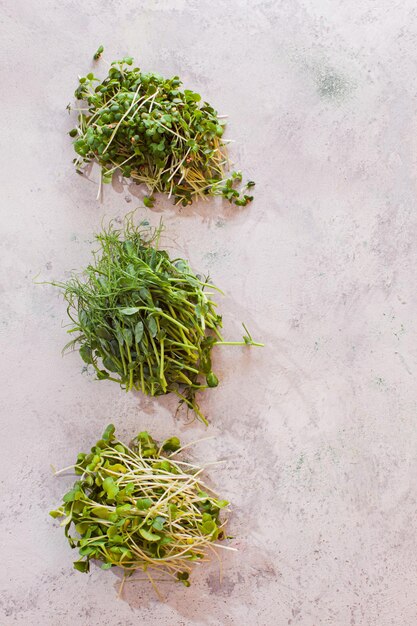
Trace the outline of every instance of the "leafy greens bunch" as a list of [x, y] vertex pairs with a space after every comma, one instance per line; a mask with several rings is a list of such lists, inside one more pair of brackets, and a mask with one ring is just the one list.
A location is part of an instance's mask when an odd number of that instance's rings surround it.
[[146, 432], [139, 433], [129, 446], [116, 439], [114, 425], [109, 425], [102, 436], [88, 454], [80, 453], [74, 466], [60, 472], [73, 468], [80, 477], [69, 492], [64, 495], [62, 505], [49, 514], [54, 518], [65, 517], [61, 524], [72, 548], [78, 548], [80, 557], [74, 564], [75, 569], [88, 573], [91, 559], [102, 561], [102, 570], [117, 566], [123, 568], [125, 578], [142, 569], [155, 587], [153, 576], [149, 570], [167, 574], [187, 586], [192, 562], [206, 559], [208, 550], [215, 551], [214, 547], [226, 547], [216, 543], [225, 538], [225, 523], [219, 520], [220, 511], [228, 505], [227, 501], [217, 499], [213, 491], [199, 479], [203, 469], [191, 463], [179, 460], [176, 455], [183, 449], [178, 438], [173, 437], [159, 444]]
[[194, 274], [185, 259], [171, 259], [166, 251], [159, 249], [158, 242], [161, 229], [149, 230], [145, 221], [138, 228], [129, 217], [120, 231], [111, 225], [96, 236], [100, 248], [94, 254], [94, 262], [88, 266], [82, 275], [74, 275], [65, 283], [52, 283], [61, 289], [68, 304], [67, 310], [72, 323], [69, 333], [76, 333], [76, 337], [65, 346], [64, 350], [78, 347], [83, 360], [94, 367], [98, 379], [105, 379], [117, 382], [128, 391], [134, 389], [152, 397], [173, 392], [207, 424], [195, 400], [196, 392], [218, 384], [218, 380], [212, 370], [211, 351], [214, 345], [256, 345], [248, 331], [241, 342], [225, 342], [219, 331], [223, 320], [216, 312], [216, 305], [211, 298], [214, 286]]
[[[123, 176], [140, 184], [145, 183], [150, 193], [144, 200], [145, 206], [152, 206], [154, 200], [151, 194], [156, 191], [166, 193], [184, 206], [191, 203], [196, 196], [221, 195], [234, 204], [244, 206], [254, 198], [243, 191], [254, 186], [255, 182], [249, 181], [241, 193], [236, 187], [242, 180], [241, 172], [234, 172], [227, 177], [228, 163], [223, 135], [224, 122], [210, 104], [201, 101], [201, 96], [193, 91], [181, 88], [181, 80], [176, 76], [168, 80], [157, 74], [143, 72], [137, 67], [132, 67], [133, 61], [131, 56], [111, 64], [107, 77], [102, 81], [92, 73], [80, 78], [74, 97], [85, 102], [88, 108], [78, 108], [78, 125], [69, 133], [74, 139], [74, 148], [78, 156], [74, 161], [78, 170], [84, 164], [96, 159], [101, 167], [101, 182], [110, 183], [115, 170], [120, 170]], [[103, 50], [101, 46], [94, 57], [99, 58]]]

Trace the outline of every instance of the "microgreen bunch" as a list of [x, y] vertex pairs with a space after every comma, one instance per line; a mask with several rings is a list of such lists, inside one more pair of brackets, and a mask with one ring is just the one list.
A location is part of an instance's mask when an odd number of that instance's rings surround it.
[[136, 227], [130, 216], [120, 231], [111, 225], [96, 236], [99, 248], [94, 254], [94, 260], [81, 275], [73, 275], [66, 283], [52, 283], [61, 288], [68, 305], [67, 310], [73, 326], [67, 331], [77, 335], [63, 350], [78, 347], [81, 356], [86, 363], [92, 365], [98, 378], [117, 382], [128, 391], [134, 389], [152, 397], [173, 392], [207, 424], [195, 400], [195, 392], [218, 385], [218, 379], [212, 370], [211, 351], [215, 345], [256, 345], [248, 331], [241, 342], [225, 342], [219, 331], [223, 320], [216, 310], [216, 304], [211, 298], [214, 286], [192, 272], [187, 261], [179, 258], [171, 259], [166, 251], [159, 249], [158, 244], [161, 229], [150, 230], [145, 222]]
[[[254, 198], [243, 191], [254, 186], [255, 182], [249, 181], [241, 193], [236, 187], [242, 180], [241, 172], [234, 172], [226, 176], [229, 167], [226, 152], [226, 141], [222, 139], [225, 123], [210, 104], [201, 101], [201, 96], [193, 91], [181, 88], [181, 80], [176, 76], [168, 80], [155, 73], [143, 73], [139, 67], [133, 67], [133, 58], [127, 57], [111, 64], [107, 77], [102, 81], [92, 73], [80, 78], [74, 97], [85, 102], [88, 108], [78, 108], [78, 125], [69, 133], [74, 139], [74, 148], [78, 156], [74, 161], [78, 170], [87, 163], [95, 159], [101, 167], [101, 182], [110, 183], [115, 170], [120, 170], [123, 176], [147, 187], [150, 195], [145, 197], [144, 204], [152, 207], [154, 192], [167, 193], [184, 206], [191, 203], [194, 198], [220, 195], [237, 205], [244, 206]], [[98, 59], [104, 50], [101, 45], [93, 58]]]
[[189, 587], [189, 576], [192, 562], [206, 560], [209, 552], [220, 546], [217, 542], [225, 538], [225, 523], [219, 520], [220, 511], [228, 505], [227, 501], [218, 499], [212, 490], [199, 479], [203, 469], [194, 464], [177, 459], [177, 454], [184, 449], [176, 436], [168, 439], [160, 445], [146, 432], [139, 433], [129, 446], [116, 439], [114, 425], [109, 425], [101, 438], [88, 454], [80, 453], [74, 466], [60, 471], [66, 471], [73, 468], [80, 477], [69, 492], [64, 495], [62, 505], [50, 513], [53, 518], [65, 517], [61, 524], [72, 548], [78, 548], [81, 558], [74, 562], [74, 568], [82, 572], [88, 572], [91, 558], [103, 562], [102, 569], [121, 566], [126, 577], [141, 569], [154, 585], [152, 572], [165, 573]]

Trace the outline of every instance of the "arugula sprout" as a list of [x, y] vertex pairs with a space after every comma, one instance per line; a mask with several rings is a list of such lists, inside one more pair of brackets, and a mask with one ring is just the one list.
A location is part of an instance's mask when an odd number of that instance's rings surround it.
[[226, 538], [225, 529], [226, 521], [220, 521], [220, 512], [230, 504], [218, 497], [201, 479], [202, 468], [193, 463], [180, 460], [176, 457], [186, 446], [182, 447], [178, 438], [173, 437], [159, 444], [146, 432], [140, 432], [128, 446], [115, 438], [115, 427], [110, 423], [99, 441], [92, 447], [90, 453], [79, 453], [75, 465], [59, 471], [73, 469], [79, 478], [64, 496], [62, 504], [49, 514], [54, 518], [64, 518], [61, 524], [71, 547], [78, 549], [80, 558], [74, 562], [74, 569], [88, 573], [91, 559], [100, 561], [102, 570], [120, 566], [124, 573], [123, 581], [139, 570], [144, 572], [157, 591], [153, 573], [165, 574], [189, 587], [189, 576], [193, 562], [204, 560], [217, 548], [235, 549], [218, 543]]
[[[147, 186], [150, 197], [155, 192], [166, 193], [184, 206], [191, 204], [194, 198], [220, 195], [236, 205], [245, 207], [254, 197], [244, 192], [254, 186], [254, 182], [250, 180], [241, 192], [236, 188], [242, 181], [241, 172], [234, 172], [228, 177], [229, 163], [226, 151], [226, 142], [223, 138], [225, 122], [210, 104], [201, 100], [201, 96], [191, 90], [181, 88], [181, 82], [178, 76], [168, 79], [154, 73], [144, 73], [137, 67], [132, 67], [134, 61], [130, 56], [111, 63], [107, 77], [102, 81], [91, 72], [80, 78], [74, 97], [85, 102], [87, 106], [78, 108], [78, 126], [69, 132], [74, 141], [74, 150], [78, 154], [74, 162], [78, 170], [95, 159], [101, 167], [101, 183], [110, 183], [114, 172], [119, 169], [124, 177]], [[100, 46], [93, 57], [99, 59], [104, 49]], [[149, 196], [144, 202], [146, 206], [153, 206]]]
[[95, 237], [100, 247], [94, 254], [94, 260], [81, 275], [74, 274], [67, 282], [51, 283], [61, 289], [68, 304], [67, 310], [72, 324], [68, 332], [76, 335], [63, 350], [78, 348], [83, 361], [92, 366], [98, 379], [117, 382], [127, 391], [134, 389], [150, 396], [156, 396], [172, 392], [206, 424], [208, 424], [195, 399], [197, 391], [218, 386], [218, 380], [212, 370], [211, 351], [215, 345], [263, 345], [253, 341], [246, 328], [243, 341], [226, 342], [220, 333], [222, 318], [216, 311], [216, 304], [212, 299], [213, 290], [220, 291], [206, 279], [199, 277], [193, 273], [187, 261], [179, 258], [171, 259], [166, 251], [158, 248], [161, 227], [153, 231], [143, 223], [137, 227], [130, 216], [125, 220], [124, 229], [115, 229], [112, 224]]

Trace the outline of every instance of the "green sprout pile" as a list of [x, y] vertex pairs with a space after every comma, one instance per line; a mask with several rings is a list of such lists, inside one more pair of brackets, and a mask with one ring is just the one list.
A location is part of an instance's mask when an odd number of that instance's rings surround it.
[[220, 511], [228, 505], [227, 501], [217, 499], [213, 491], [201, 481], [200, 476], [203, 470], [194, 464], [177, 459], [177, 454], [183, 449], [178, 438], [172, 437], [160, 445], [146, 432], [141, 432], [128, 446], [115, 438], [113, 425], [109, 425], [101, 438], [88, 454], [80, 453], [74, 466], [61, 471], [73, 468], [79, 477], [70, 491], [64, 495], [62, 505], [49, 514], [55, 518], [64, 517], [62, 525], [71, 547], [78, 549], [80, 558], [74, 562], [74, 568], [82, 572], [88, 572], [92, 558], [102, 562], [102, 569], [121, 567], [126, 578], [138, 570], [143, 571], [155, 587], [153, 573], [166, 574], [188, 587], [192, 562], [207, 560], [208, 553], [221, 546], [217, 542], [225, 538], [225, 523], [219, 520]]
[[[244, 192], [255, 185], [254, 181], [249, 181], [241, 192], [236, 188], [242, 181], [241, 172], [226, 173], [229, 169], [225, 140], [223, 140], [224, 122], [210, 104], [201, 101], [201, 96], [193, 91], [181, 88], [181, 80], [176, 76], [167, 80], [156, 73], [144, 73], [137, 67], [133, 67], [133, 59], [129, 57], [112, 63], [106, 78], [102, 81], [92, 73], [80, 78], [75, 94], [77, 99], [86, 103], [86, 108], [81, 105], [78, 109], [78, 125], [69, 133], [74, 139], [74, 148], [78, 156], [74, 161], [78, 170], [84, 165], [94, 160], [101, 166], [100, 182], [109, 183], [117, 169], [125, 177], [147, 186], [150, 194], [143, 199], [146, 206], [153, 206], [153, 192], [166, 193], [184, 206], [191, 204], [194, 198], [220, 195], [237, 205], [244, 206], [254, 198]], [[94, 57], [99, 58], [102, 52], [101, 46]]]
[[94, 260], [81, 275], [74, 275], [65, 283], [52, 283], [61, 289], [68, 304], [67, 311], [72, 323], [68, 332], [76, 335], [64, 349], [78, 349], [83, 360], [94, 368], [97, 378], [115, 381], [127, 391], [134, 389], [150, 396], [156, 396], [172, 392], [203, 421], [207, 423], [194, 397], [198, 391], [217, 386], [218, 380], [212, 369], [211, 352], [214, 345], [257, 345], [247, 330], [242, 342], [225, 342], [220, 333], [222, 318], [216, 311], [216, 304], [211, 297], [215, 287], [193, 273], [185, 259], [171, 259], [166, 251], [158, 248], [160, 229], [152, 231], [144, 223], [137, 227], [129, 217], [120, 231], [111, 226], [96, 236], [99, 247], [94, 254]]

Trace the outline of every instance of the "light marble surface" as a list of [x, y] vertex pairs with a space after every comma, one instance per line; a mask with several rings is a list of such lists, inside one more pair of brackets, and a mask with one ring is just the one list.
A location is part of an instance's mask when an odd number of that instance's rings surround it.
[[[415, 1], [269, 0], [89, 0], [0, 0], [1, 97], [1, 362], [2, 400], [0, 625], [164, 626], [413, 626], [417, 623], [416, 484], [417, 469], [416, 308], [417, 219], [416, 214], [416, 87], [417, 11]], [[209, 274], [227, 293], [221, 304], [227, 336], [239, 337], [241, 319], [268, 345], [263, 350], [225, 349], [216, 351], [215, 366], [222, 384], [201, 402], [211, 421], [209, 429], [172, 417], [176, 403], [172, 397], [153, 401], [124, 393], [110, 382], [96, 382], [84, 372], [78, 355], [60, 357], [66, 340], [64, 303], [52, 287], [34, 285], [34, 280], [62, 279], [68, 270], [82, 267], [90, 257], [92, 235], [103, 219], [118, 218], [142, 203], [128, 190], [106, 188], [102, 205], [95, 200], [96, 185], [74, 174], [72, 147], [66, 133], [73, 125], [64, 107], [71, 101], [77, 74], [88, 72], [93, 51], [102, 42], [107, 60], [130, 54], [146, 69], [179, 76], [230, 118], [227, 137], [236, 139], [230, 153], [247, 175], [257, 181], [255, 202], [244, 210], [214, 202], [179, 211], [163, 199], [153, 211], [137, 210], [156, 224], [162, 216], [166, 225], [165, 243], [190, 259], [195, 269]], [[239, 552], [223, 558], [223, 586], [219, 585], [217, 563], [196, 570], [191, 588], [163, 586], [166, 603], [160, 603], [146, 583], [129, 583], [122, 599], [117, 598], [118, 577], [94, 567], [88, 577], [72, 570], [73, 554], [49, 513], [71, 480], [53, 477], [50, 467], [70, 464], [79, 450], [87, 448], [110, 420], [123, 438], [147, 428], [158, 437], [178, 433], [184, 441], [216, 435], [195, 448], [195, 458], [226, 460], [210, 477], [233, 503], [231, 527]]]

